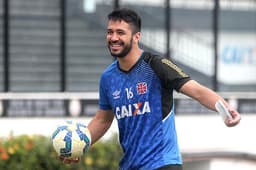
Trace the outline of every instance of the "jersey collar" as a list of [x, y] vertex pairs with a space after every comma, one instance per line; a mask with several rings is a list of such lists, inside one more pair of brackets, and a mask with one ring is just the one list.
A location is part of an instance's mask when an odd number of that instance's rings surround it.
[[141, 62], [143, 57], [142, 57], [144, 54], [144, 50], [142, 50], [142, 52], [139, 58], [135, 64], [127, 71], [120, 68], [119, 63], [117, 60], [117, 65], [118, 69], [122, 72], [127, 73], [132, 72], [130, 71], [134, 69], [132, 68], [134, 68]]

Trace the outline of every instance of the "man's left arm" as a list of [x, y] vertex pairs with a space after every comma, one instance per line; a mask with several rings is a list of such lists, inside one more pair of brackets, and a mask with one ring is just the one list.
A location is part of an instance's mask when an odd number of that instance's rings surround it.
[[183, 85], [182, 85], [178, 92], [180, 92], [196, 100], [204, 106], [214, 111], [217, 111], [215, 107], [216, 102], [220, 100], [222, 101], [227, 108], [230, 113], [232, 117], [232, 119], [228, 118], [225, 120], [225, 124], [229, 127], [231, 127], [237, 125], [240, 121], [241, 118], [239, 113], [238, 113], [236, 109], [229, 105], [229, 103], [224, 100], [223, 97], [222, 97], [212, 90], [204, 86], [193, 80], [190, 80]]

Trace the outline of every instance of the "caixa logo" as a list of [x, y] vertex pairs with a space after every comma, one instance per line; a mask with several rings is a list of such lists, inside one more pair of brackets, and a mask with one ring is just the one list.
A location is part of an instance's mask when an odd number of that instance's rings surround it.
[[226, 64], [243, 64], [256, 65], [256, 47], [251, 47], [233, 46], [225, 46], [222, 51], [221, 54], [221, 61]]

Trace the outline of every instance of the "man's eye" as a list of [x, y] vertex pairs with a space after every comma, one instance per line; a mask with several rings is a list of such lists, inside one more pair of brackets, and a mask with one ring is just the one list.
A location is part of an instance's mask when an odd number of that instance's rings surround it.
[[124, 35], [126, 33], [122, 32], [118, 32], [119, 35]]
[[113, 34], [113, 32], [111, 31], [107, 31], [108, 36], [109, 35]]

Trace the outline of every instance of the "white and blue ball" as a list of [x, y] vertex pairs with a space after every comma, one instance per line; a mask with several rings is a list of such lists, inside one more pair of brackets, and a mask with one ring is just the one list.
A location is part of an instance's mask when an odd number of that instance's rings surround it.
[[91, 138], [90, 133], [87, 127], [88, 126], [83, 125], [83, 124], [71, 121], [67, 121], [62, 125], [58, 126], [52, 135], [52, 140], [53, 146], [58, 155], [62, 157], [73, 158], [81, 157], [88, 150], [91, 143]]

